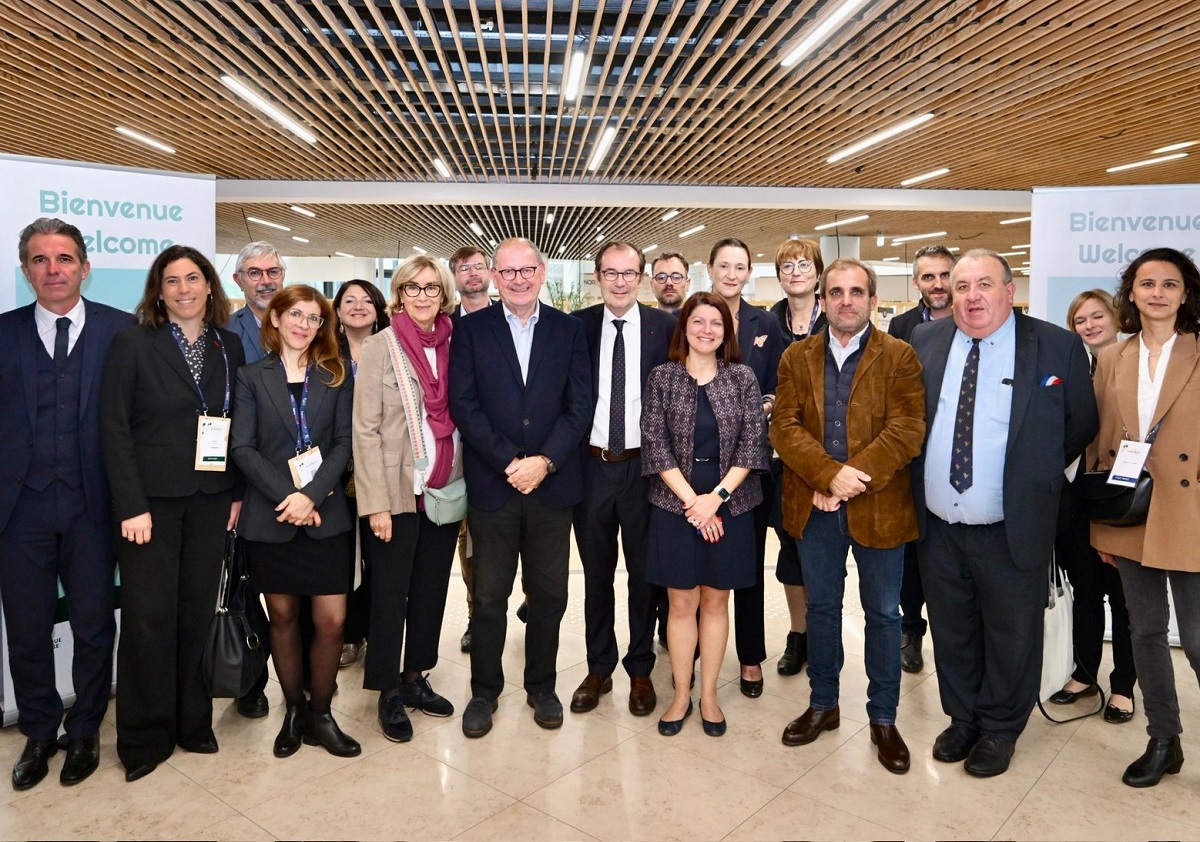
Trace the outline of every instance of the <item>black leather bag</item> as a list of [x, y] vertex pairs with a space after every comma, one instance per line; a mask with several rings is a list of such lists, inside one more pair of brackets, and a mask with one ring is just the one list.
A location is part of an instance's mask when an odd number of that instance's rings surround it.
[[[1134, 487], [1108, 484], [1109, 471], [1089, 471], [1079, 473], [1072, 484], [1072, 489], [1082, 511], [1089, 521], [1112, 526], [1123, 527], [1144, 524], [1147, 518], [1153, 487], [1153, 479], [1144, 467]], [[1146, 443], [1154, 444], [1161, 420], [1146, 438]]]
[[214, 698], [238, 698], [249, 692], [265, 667], [267, 655], [265, 617], [256, 593], [250, 585], [248, 572], [240, 554], [235, 530], [231, 530], [227, 536], [217, 604], [203, 658], [203, 667], [210, 694]]

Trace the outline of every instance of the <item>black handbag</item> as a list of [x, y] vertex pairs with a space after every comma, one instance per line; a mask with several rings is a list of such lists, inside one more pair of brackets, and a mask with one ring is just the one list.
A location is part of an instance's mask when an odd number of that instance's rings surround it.
[[[1121, 527], [1144, 524], [1147, 518], [1153, 487], [1153, 478], [1144, 467], [1134, 487], [1111, 484], [1107, 482], [1109, 471], [1089, 471], [1079, 473], [1072, 484], [1072, 489], [1084, 514], [1089, 521], [1106, 525]], [[1161, 420], [1146, 437], [1146, 442], [1152, 444], [1158, 432]]]
[[235, 530], [231, 530], [227, 535], [217, 603], [203, 657], [203, 667], [210, 694], [214, 698], [238, 698], [249, 692], [264, 669], [267, 657], [265, 619], [257, 594], [251, 588], [247, 569], [241, 558]]

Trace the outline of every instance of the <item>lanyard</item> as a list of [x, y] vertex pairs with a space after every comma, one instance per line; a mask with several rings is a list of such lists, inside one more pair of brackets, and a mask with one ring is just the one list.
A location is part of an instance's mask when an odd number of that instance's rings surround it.
[[[214, 345], [220, 350], [223, 360], [225, 376], [223, 409], [222, 415], [228, 418], [230, 407], [231, 389], [230, 373], [227, 354], [223, 344], [218, 337], [214, 336], [213, 341]], [[184, 357], [185, 365], [187, 364], [186, 348], [182, 332], [172, 323], [171, 333]], [[193, 376], [191, 380], [200, 400], [201, 406], [201, 414], [206, 416], [210, 413], [206, 398]]]
[[297, 428], [296, 451], [297, 455], [310, 449], [312, 445], [307, 424], [306, 413], [308, 394], [309, 375], [312, 369], [311, 365], [306, 367], [302, 390], [301, 400], [298, 407], [294, 394], [289, 390], [289, 398]]
[[[815, 299], [812, 312], [809, 322], [808, 330], [805, 336], [811, 335], [816, 322], [820, 314], [820, 306], [819, 299]], [[796, 335], [793, 326], [790, 308], [786, 310], [789, 331], [795, 337]]]

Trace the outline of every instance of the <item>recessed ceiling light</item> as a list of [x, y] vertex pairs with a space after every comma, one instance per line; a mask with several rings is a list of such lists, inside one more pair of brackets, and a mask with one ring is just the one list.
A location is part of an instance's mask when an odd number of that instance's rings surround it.
[[595, 241], [598, 243], [600, 243], [604, 242], [605, 238], [606, 237], [602, 234], [598, 234]]
[[548, 226], [553, 224], [555, 216], [553, 212], [547, 212], [544, 219], [544, 224]]
[[451, 178], [451, 172], [443, 160], [439, 157], [435, 157], [433, 160], [433, 164], [438, 173], [444, 178], [448, 179]]
[[564, 98], [568, 102], [573, 102], [577, 97], [581, 87], [584, 73], [584, 66], [586, 59], [586, 52], [575, 52], [571, 58]]
[[883, 247], [886, 242], [886, 237], [881, 233], [879, 233], [876, 238], [876, 247]]
[[1110, 167], [1106, 169], [1106, 173], [1113, 173], [1165, 162], [1180, 159], [1189, 156], [1185, 151], [1172, 154], [1166, 155], [1131, 163]]
[[308, 143], [315, 144], [317, 140], [316, 136], [265, 98], [252, 90], [237, 78], [227, 74], [222, 74], [219, 79], [236, 94], [279, 124], [294, 135]]
[[845, 0], [839, 6], [817, 25], [813, 29], [804, 39], [781, 60], [781, 67], [790, 67], [811, 53], [847, 18], [865, 4], [866, 0]]
[[558, 249], [558, 253], [560, 254], [564, 253], [566, 249], [566, 245], [560, 245]]
[[681, 211], [677, 209], [670, 210], [661, 217], [661, 221], [665, 222], [669, 221], [679, 215]]
[[412, 248], [416, 252], [423, 255], [427, 254], [427, 250], [419, 246], [414, 245]]
[[[854, 216], [817, 226], [813, 229], [819, 231], [837, 227], [841, 225], [845, 225], [867, 220], [871, 217], [866, 214]], [[791, 239], [799, 239], [798, 235], [793, 235]]]
[[467, 224], [470, 229], [476, 236], [483, 237], [485, 232], [483, 230], [476, 222], [472, 221]]
[[1188, 148], [1197, 144], [1197, 141], [1189, 141], [1169, 145], [1151, 151], [1151, 154], [1155, 155], [1169, 153]]
[[296, 205], [291, 205], [289, 209], [296, 213], [313, 219], [316, 215], [315, 212]]
[[892, 245], [894, 245], [920, 239], [926, 239], [946, 236], [947, 232], [944, 231], [893, 238]]
[[701, 231], [705, 229], [705, 225], [701, 224], [702, 225], [695, 226], [684, 231], [679, 234], [679, 238], [684, 238]]
[[290, 227], [252, 216], [245, 217], [246, 221], [267, 226], [282, 231], [291, 231]]
[[290, 238], [297, 242], [304, 243], [308, 243], [311, 241], [306, 238], [298, 236], [293, 236]]
[[641, 249], [642, 254], [647, 254], [659, 248], [659, 244], [653, 244]]
[[497, 242], [493, 239], [489, 238], [489, 244], [493, 247], [497, 246]]
[[595, 171], [603, 160], [607, 153], [616, 135], [617, 130], [613, 125], [605, 128], [595, 147], [591, 158], [587, 166], [588, 171]]
[[1002, 220], [998, 223], [1002, 225], [1017, 224], [1031, 221], [1032, 217], [1030, 216], [1025, 216], [1023, 217], [1013, 218], [1005, 220]]
[[936, 114], [929, 112], [872, 135], [828, 157], [826, 161], [831, 164], [835, 163], [902, 133], [915, 128], [933, 119]]
[[355, 257], [354, 255], [338, 251], [334, 251], [334, 255], [345, 258], [349, 258], [353, 259]]
[[945, 175], [950, 172], [949, 168], [942, 167], [901, 181], [901, 186], [909, 186]]
[[760, 257], [760, 258], [764, 256], [764, 253], [756, 253], [756, 257]]
[[175, 154], [176, 150], [165, 144], [130, 129], [120, 126], [116, 126], [115, 130], [119, 133], [129, 138], [168, 154]]

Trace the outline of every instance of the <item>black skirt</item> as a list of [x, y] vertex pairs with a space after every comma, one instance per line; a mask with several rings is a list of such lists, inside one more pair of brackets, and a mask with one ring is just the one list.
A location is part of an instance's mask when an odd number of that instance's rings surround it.
[[263, 593], [306, 595], [346, 594], [350, 591], [353, 554], [353, 532], [349, 531], [321, 539], [312, 538], [304, 529], [298, 529], [292, 540], [284, 543], [270, 543], [246, 540], [245, 547], [252, 582]]

